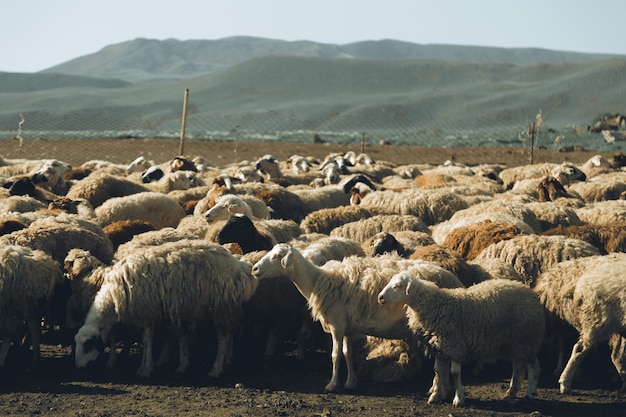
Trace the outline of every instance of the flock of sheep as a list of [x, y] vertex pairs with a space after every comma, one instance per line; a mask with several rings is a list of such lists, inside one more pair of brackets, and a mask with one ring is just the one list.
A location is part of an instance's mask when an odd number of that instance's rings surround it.
[[[137, 374], [148, 378], [178, 355], [177, 373], [185, 373], [191, 364], [190, 350], [209, 328], [214, 329], [215, 355], [209, 377], [219, 378], [238, 357], [252, 338], [262, 342], [259, 360], [271, 359], [281, 339], [296, 341], [298, 358], [306, 361], [308, 349], [327, 348], [332, 360], [331, 378], [324, 390], [355, 389], [359, 377], [385, 381], [409, 380], [430, 365], [435, 372], [428, 402], [452, 401], [458, 407], [466, 401], [461, 379], [462, 365], [508, 360], [513, 373], [504, 399], [514, 401], [525, 377], [527, 398], [535, 397], [541, 369], [539, 357], [553, 357], [561, 393], [570, 392], [583, 357], [607, 341], [613, 363], [626, 389], [626, 173], [623, 154], [608, 160], [598, 156], [581, 165], [544, 163], [515, 167], [497, 165], [465, 166], [448, 161], [440, 165], [396, 165], [351, 152], [328, 155], [323, 161], [295, 155], [282, 162], [271, 156], [214, 168], [199, 158], [177, 157], [161, 165], [141, 157], [125, 165], [94, 159], [74, 168], [59, 160], [10, 160], [0, 157], [0, 368], [15, 347], [31, 347], [33, 368], [39, 363], [42, 332], [59, 334], [73, 349], [76, 367], [83, 368], [106, 352], [106, 366], [114, 367], [120, 347], [140, 337], [143, 357]], [[346, 382], [339, 381], [343, 359], [347, 369]]]

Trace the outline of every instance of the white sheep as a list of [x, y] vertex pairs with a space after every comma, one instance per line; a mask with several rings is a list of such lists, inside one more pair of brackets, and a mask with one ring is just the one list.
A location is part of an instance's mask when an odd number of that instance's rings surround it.
[[573, 378], [583, 359], [591, 349], [603, 342], [610, 341], [612, 351], [611, 358], [617, 371], [623, 382], [621, 390], [626, 390], [626, 370], [623, 353], [612, 338], [626, 334], [626, 280], [623, 273], [626, 269], [626, 253], [613, 253], [608, 255], [575, 259], [561, 263], [549, 269], [538, 277], [535, 289], [546, 309], [575, 328], [580, 335], [573, 348], [569, 359], [559, 378], [560, 389], [561, 393], [569, 392], [572, 386]]
[[154, 192], [144, 192], [126, 196], [110, 198], [95, 209], [96, 216], [103, 226], [122, 220], [129, 220], [133, 219], [146, 221], [158, 229], [164, 227], [176, 227], [182, 218], [186, 216], [185, 210], [177, 201], [165, 194]]
[[0, 339], [2, 343], [0, 347], [0, 367], [3, 367], [12, 341], [21, 339], [23, 335], [23, 327], [26, 323], [33, 347], [32, 366], [36, 366], [40, 358], [40, 347], [41, 321], [44, 314], [42, 308], [52, 300], [55, 286], [62, 283], [62, 271], [58, 264], [47, 254], [39, 250], [33, 250], [26, 247], [14, 245], [1, 245], [0, 250]]
[[233, 337], [241, 317], [242, 304], [252, 296], [259, 282], [250, 275], [251, 264], [237, 259], [221, 246], [203, 240], [180, 240], [138, 251], [120, 260], [109, 269], [82, 326], [76, 335], [76, 367], [84, 367], [98, 356], [99, 351], [90, 349], [91, 342], [106, 339], [110, 331], [116, 323], [126, 324], [143, 329], [143, 361], [137, 373], [142, 376], [152, 376], [154, 369], [152, 354], [152, 335], [157, 325], [164, 325], [175, 329], [179, 337], [180, 357], [177, 372], [184, 372], [188, 366], [187, 333], [198, 322], [209, 320], [213, 322], [217, 331], [218, 346], [216, 358], [209, 374], [212, 378], [221, 376], [229, 362], [232, 354]]
[[552, 236], [536, 235], [520, 235], [493, 244], [484, 249], [475, 259], [496, 258], [512, 264], [517, 272], [521, 275], [524, 283], [532, 287], [540, 273], [557, 263], [571, 259], [596, 255], [600, 254], [600, 250], [588, 242], [559, 235]]
[[452, 374], [455, 384], [454, 406], [464, 406], [465, 396], [461, 380], [461, 363], [469, 361], [510, 360], [514, 371], [504, 399], [511, 401], [515, 399], [523, 374], [523, 367], [527, 366], [528, 380], [526, 396], [532, 399], [536, 393], [540, 369], [537, 354], [542, 344], [545, 327], [543, 307], [531, 289], [519, 282], [495, 279], [476, 284], [466, 289], [443, 289], [417, 275], [403, 272], [394, 276], [379, 294], [378, 299], [381, 304], [406, 305], [408, 324], [414, 336], [435, 355], [435, 380], [428, 403], [445, 400], [448, 393], [448, 371]]
[[331, 230], [330, 235], [333, 236], [342, 237], [354, 240], [360, 243], [364, 242], [378, 233], [383, 232], [387, 232], [404, 231], [408, 230], [413, 231], [428, 232], [429, 230], [425, 223], [418, 217], [411, 215], [404, 215], [389, 214], [385, 215], [377, 215], [344, 224]]
[[[242, 214], [252, 219], [260, 218], [267, 219], [270, 217], [270, 212], [267, 206], [262, 201], [251, 196], [240, 196], [232, 194], [224, 194], [218, 198], [214, 206], [201, 213], [202, 208], [199, 204], [194, 211], [194, 215], [203, 214], [207, 222], [213, 222], [223, 220], [228, 220], [229, 217], [236, 214]], [[263, 207], [264, 208], [264, 212], [262, 216], [257, 216], [250, 204], [254, 204], [249, 200], [254, 200], [259, 203], [255, 206]], [[260, 213], [257, 207], [256, 213]]]
[[332, 354], [332, 375], [330, 381], [325, 387], [325, 391], [334, 391], [338, 388], [341, 357], [345, 357], [347, 369], [346, 389], [356, 388], [357, 380], [351, 350], [351, 335], [362, 334], [394, 339], [401, 339], [407, 336], [406, 318], [402, 306], [382, 306], [377, 303], [377, 294], [385, 285], [393, 274], [402, 270], [419, 270], [441, 286], [454, 287], [462, 285], [454, 274], [429, 262], [404, 260], [397, 257], [385, 256], [378, 258], [366, 258], [350, 257], [340, 261], [331, 261], [320, 267], [305, 258], [298, 250], [287, 244], [278, 244], [255, 264], [252, 269], [253, 275], [260, 279], [281, 276], [287, 276], [307, 300], [314, 320], [319, 320], [326, 332], [331, 334], [333, 343]]
[[106, 173], [95, 173], [75, 182], [67, 193], [67, 197], [74, 200], [79, 199], [85, 199], [95, 208], [99, 206], [105, 201], [113, 197], [119, 197], [137, 193], [151, 191], [144, 185], [123, 177]]

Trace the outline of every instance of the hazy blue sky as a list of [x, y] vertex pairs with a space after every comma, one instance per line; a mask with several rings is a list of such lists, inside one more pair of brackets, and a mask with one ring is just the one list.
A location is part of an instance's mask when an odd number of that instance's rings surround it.
[[182, 0], [172, 1], [150, 0], [16, 0], [3, 2], [0, 35], [0, 71], [17, 72], [35, 72], [99, 50], [108, 45], [138, 38], [167, 39], [217, 39], [230, 36], [245, 35], [286, 40], [308, 40], [326, 43], [343, 44], [365, 40], [394, 39], [423, 44], [453, 44], [508, 47], [533, 47], [569, 51], [626, 54], [624, 32], [625, 0], [381, 0]]

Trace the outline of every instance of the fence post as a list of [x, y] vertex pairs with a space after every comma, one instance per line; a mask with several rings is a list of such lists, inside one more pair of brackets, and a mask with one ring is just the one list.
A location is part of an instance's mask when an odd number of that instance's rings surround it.
[[365, 136], [364, 132], [362, 132], [361, 145], [361, 153], [365, 153]]
[[184, 145], [186, 125], [187, 111], [188, 100], [189, 94], [189, 89], [187, 88], [184, 93], [184, 97], [182, 114], [181, 129], [179, 143], [179, 155], [183, 156], [184, 152]]
[[534, 121], [531, 128], [531, 140], [530, 159], [530, 164], [533, 164], [534, 160], [534, 146], [535, 138], [536, 126], [536, 122]]

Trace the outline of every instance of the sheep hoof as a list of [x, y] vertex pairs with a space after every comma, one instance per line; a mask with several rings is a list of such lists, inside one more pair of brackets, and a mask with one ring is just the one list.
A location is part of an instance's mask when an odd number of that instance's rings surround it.
[[434, 392], [429, 396], [428, 403], [432, 404], [437, 403], [444, 401], [444, 398], [436, 392]]
[[335, 384], [330, 383], [326, 385], [324, 391], [327, 392], [334, 392], [336, 389], [336, 384]]

